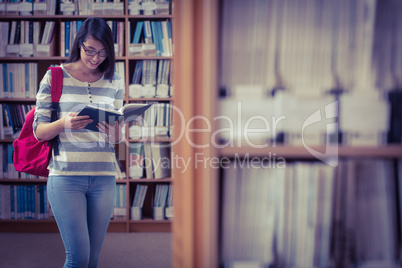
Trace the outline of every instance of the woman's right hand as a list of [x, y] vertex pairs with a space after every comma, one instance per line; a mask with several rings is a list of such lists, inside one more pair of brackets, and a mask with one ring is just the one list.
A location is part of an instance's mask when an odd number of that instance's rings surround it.
[[88, 115], [81, 116], [77, 116], [77, 113], [70, 112], [65, 116], [64, 121], [64, 128], [67, 129], [74, 129], [72, 130], [82, 129], [86, 127], [87, 125], [93, 121]]

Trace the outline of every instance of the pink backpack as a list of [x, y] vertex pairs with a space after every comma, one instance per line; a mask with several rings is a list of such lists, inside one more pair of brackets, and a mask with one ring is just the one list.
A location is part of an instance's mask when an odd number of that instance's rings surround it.
[[[14, 150], [13, 159], [15, 170], [33, 175], [48, 177], [49, 172], [47, 168], [52, 152], [53, 147], [55, 150], [55, 155], [58, 155], [58, 135], [50, 141], [39, 142], [35, 137], [33, 133], [33, 126], [35, 108], [34, 108], [28, 112], [25, 118], [25, 122], [19, 136], [13, 143]], [[52, 100], [51, 117], [51, 121], [57, 120], [57, 114], [59, 106], [59, 101], [62, 93], [63, 77], [63, 72], [61, 67], [48, 67], [51, 71], [51, 94]]]

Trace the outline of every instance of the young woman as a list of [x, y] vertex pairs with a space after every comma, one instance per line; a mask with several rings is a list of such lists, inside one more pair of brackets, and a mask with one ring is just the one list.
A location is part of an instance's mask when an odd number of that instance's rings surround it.
[[123, 93], [124, 83], [122, 79], [114, 70], [115, 58], [112, 32], [107, 23], [102, 19], [93, 17], [85, 20], [79, 29], [73, 44], [68, 62], [61, 65], [63, 72], [63, 92], [59, 103], [60, 104], [58, 121], [50, 122], [51, 99], [50, 92], [51, 79], [49, 70], [42, 79], [37, 97], [35, 119], [33, 126], [37, 140], [50, 140], [58, 135], [59, 141], [59, 155], [53, 154], [48, 167], [49, 175], [47, 186], [48, 198], [62, 238], [66, 253], [66, 259], [64, 267], [96, 267], [107, 228], [113, 211], [115, 194], [115, 156], [113, 144], [121, 141], [123, 122], [110, 125], [105, 122], [98, 124], [99, 131], [95, 132], [83, 128], [92, 121], [88, 116], [77, 116], [77, 112], [88, 104], [111, 107], [118, 109], [123, 105]]

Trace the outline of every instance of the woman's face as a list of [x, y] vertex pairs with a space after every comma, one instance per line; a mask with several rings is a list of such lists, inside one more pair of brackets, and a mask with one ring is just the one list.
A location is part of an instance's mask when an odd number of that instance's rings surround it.
[[85, 66], [92, 70], [95, 70], [107, 57], [106, 51], [104, 47], [101, 42], [91, 37], [89, 37], [81, 46], [81, 58]]

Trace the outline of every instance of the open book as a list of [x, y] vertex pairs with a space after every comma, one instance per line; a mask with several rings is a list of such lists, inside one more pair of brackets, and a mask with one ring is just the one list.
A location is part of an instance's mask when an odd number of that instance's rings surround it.
[[138, 117], [142, 115], [152, 104], [140, 104], [134, 103], [136, 104], [127, 104], [118, 110], [107, 109], [103, 107], [100, 107], [92, 105], [88, 105], [82, 110], [78, 114], [78, 116], [89, 115], [93, 122], [87, 125], [85, 128], [94, 131], [99, 131], [96, 125], [105, 121], [112, 125], [116, 121], [121, 121], [123, 118], [126, 124], [127, 123], [134, 120]]

